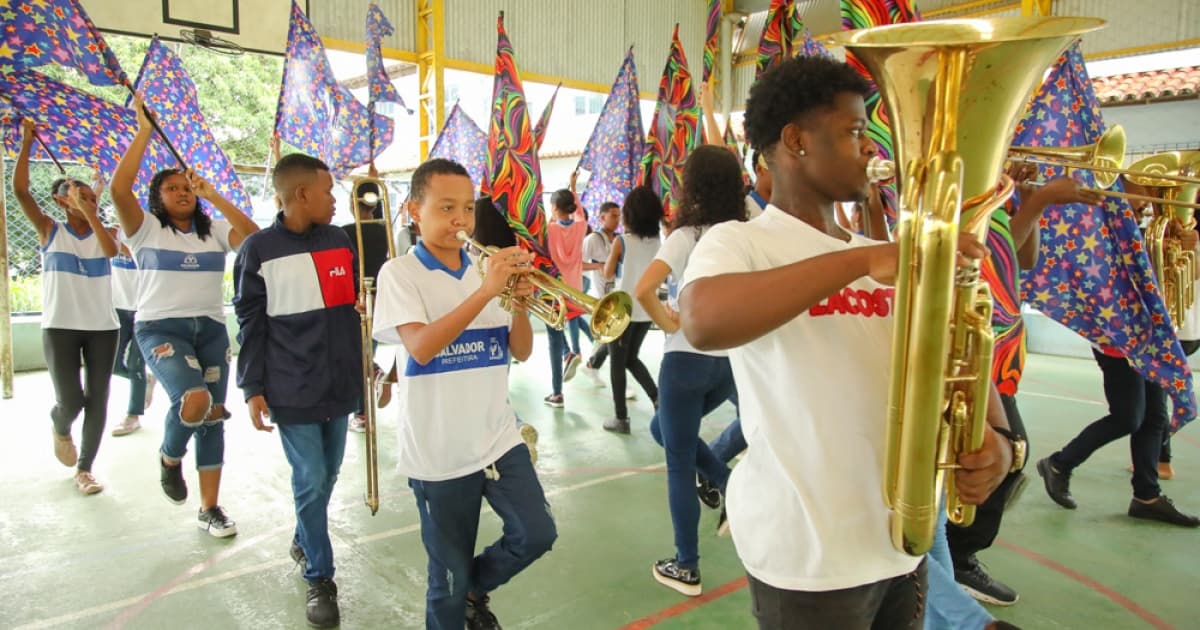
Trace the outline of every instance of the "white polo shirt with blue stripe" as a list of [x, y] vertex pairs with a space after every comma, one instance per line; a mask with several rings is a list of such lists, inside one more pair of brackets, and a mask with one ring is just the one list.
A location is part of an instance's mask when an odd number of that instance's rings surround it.
[[213, 220], [209, 236], [202, 241], [193, 228], [186, 232], [177, 231], [168, 226], [163, 226], [155, 215], [147, 214], [137, 232], [127, 237], [125, 242], [134, 255], [139, 273], [137, 311], [137, 319], [141, 321], [207, 316], [224, 323], [223, 279], [227, 254], [233, 250], [229, 243], [230, 225], [227, 221]]
[[42, 250], [43, 311], [41, 327], [76, 330], [114, 330], [119, 327], [112, 304], [110, 259], [103, 253], [95, 233], [80, 235], [73, 231], [67, 223], [56, 221]]
[[424, 481], [442, 481], [466, 476], [483, 470], [521, 442], [514, 414], [508, 403], [509, 332], [513, 316], [499, 306], [498, 300], [492, 300], [456, 339], [426, 365], [415, 362], [401, 341], [397, 327], [413, 323], [430, 324], [454, 310], [482, 285], [478, 268], [463, 251], [461, 268], [453, 272], [436, 259], [421, 243], [408, 254], [388, 261], [379, 272], [372, 336], [382, 343], [397, 344], [398, 392], [393, 398], [399, 408], [397, 468], [402, 475]]

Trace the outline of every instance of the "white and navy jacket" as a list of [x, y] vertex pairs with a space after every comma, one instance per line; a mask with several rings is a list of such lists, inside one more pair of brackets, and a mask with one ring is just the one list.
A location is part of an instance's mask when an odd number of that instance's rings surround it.
[[239, 324], [238, 384], [247, 399], [264, 394], [275, 424], [317, 423], [355, 411], [362, 397], [362, 351], [359, 313], [354, 309], [357, 295], [357, 264], [348, 237], [340, 228], [316, 224], [304, 233], [293, 233], [283, 226], [281, 212], [273, 225], [247, 237], [236, 260], [234, 276], [238, 284], [234, 305]]

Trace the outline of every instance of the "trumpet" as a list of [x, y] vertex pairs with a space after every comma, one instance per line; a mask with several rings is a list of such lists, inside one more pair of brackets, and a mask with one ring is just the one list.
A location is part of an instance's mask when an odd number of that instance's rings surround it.
[[[384, 182], [378, 178], [363, 177], [355, 180], [351, 192], [355, 225], [360, 291], [365, 307], [360, 323], [360, 333], [362, 348], [363, 413], [366, 419], [365, 434], [365, 456], [367, 468], [367, 488], [364, 500], [372, 515], [376, 514], [380, 505], [380, 497], [378, 475], [377, 404], [374, 393], [375, 371], [371, 349], [372, 343], [374, 280], [367, 276], [364, 242], [364, 226], [383, 223], [386, 234], [387, 258], [391, 259], [395, 255], [388, 190]], [[383, 214], [380, 218], [364, 219], [359, 216], [358, 207], [359, 202], [370, 206], [379, 205]], [[378, 191], [362, 190], [372, 184]]]
[[[614, 291], [598, 299], [588, 295], [537, 269], [532, 269], [524, 275], [540, 294], [536, 299], [523, 301], [523, 306], [533, 315], [551, 327], [561, 330], [567, 321], [568, 301], [590, 314], [590, 330], [597, 343], [610, 343], [620, 336], [629, 325], [632, 314], [632, 298], [624, 291]], [[464, 231], [458, 231], [455, 237], [480, 252], [479, 269], [481, 276], [486, 274], [484, 260], [499, 251], [498, 247], [484, 245], [474, 240]], [[501, 307], [511, 312], [515, 306], [512, 291], [516, 277], [510, 279], [508, 287], [500, 298]]]

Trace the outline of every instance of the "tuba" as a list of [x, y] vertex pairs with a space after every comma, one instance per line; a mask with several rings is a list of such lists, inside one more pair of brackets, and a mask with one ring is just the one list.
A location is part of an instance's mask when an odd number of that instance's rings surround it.
[[1147, 250], [1169, 315], [1175, 327], [1179, 327], [1187, 312], [1194, 305], [1195, 261], [1195, 253], [1182, 248], [1179, 240], [1171, 235], [1169, 229], [1172, 222], [1176, 222], [1185, 230], [1195, 229], [1194, 206], [1200, 186], [1194, 179], [1200, 171], [1200, 151], [1176, 151], [1153, 155], [1134, 163], [1124, 175], [1127, 180], [1150, 191], [1157, 200], [1151, 203], [1152, 217], [1145, 231]]
[[[527, 277], [539, 294], [525, 305], [530, 313], [551, 327], [561, 330], [567, 321], [568, 301], [590, 314], [590, 331], [597, 343], [610, 343], [619, 337], [631, 322], [632, 310], [632, 297], [622, 291], [614, 291], [598, 299], [575, 289], [558, 279], [538, 269], [528, 271]], [[484, 245], [474, 240], [464, 231], [459, 231], [456, 235], [458, 239], [479, 252], [479, 273], [484, 275], [486, 267], [484, 262], [487, 257], [498, 251], [498, 247]], [[511, 292], [512, 279], [508, 288], [500, 298], [500, 306], [510, 312], [513, 308]]]
[[998, 18], [911, 23], [842, 33], [832, 38], [866, 64], [889, 111], [896, 148], [900, 195], [897, 240], [900, 249], [895, 294], [895, 318], [888, 409], [884, 496], [891, 510], [890, 531], [895, 548], [911, 555], [924, 555], [933, 543], [939, 499], [945, 486], [950, 521], [965, 525], [974, 521], [974, 508], [959, 501], [952, 476], [959, 455], [982, 447], [991, 379], [991, 293], [980, 279], [978, 262], [956, 267], [958, 235], [965, 231], [984, 241], [991, 213], [1012, 195], [1013, 182], [1001, 173], [1018, 119], [1049, 66], [1081, 34], [1104, 26], [1104, 20], [1085, 18]]
[[[395, 254], [388, 189], [382, 180], [374, 177], [361, 177], [354, 180], [351, 195], [355, 220], [355, 230], [358, 259], [359, 292], [363, 299], [365, 308], [360, 321], [360, 334], [363, 351], [362, 356], [363, 410], [366, 418], [365, 437], [365, 456], [367, 468], [367, 488], [364, 500], [372, 515], [377, 514], [380, 504], [378, 472], [377, 417], [377, 402], [374, 394], [375, 372], [372, 353], [373, 304], [375, 291], [374, 280], [366, 275], [364, 226], [382, 224], [386, 232], [387, 258], [392, 259]], [[362, 219], [358, 211], [358, 203], [380, 207], [381, 214], [380, 218]], [[374, 185], [379, 192], [362, 190], [366, 185]]]

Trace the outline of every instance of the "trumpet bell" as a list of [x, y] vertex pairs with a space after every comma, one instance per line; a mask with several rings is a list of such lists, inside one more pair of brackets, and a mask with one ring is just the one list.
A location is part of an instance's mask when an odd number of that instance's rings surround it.
[[632, 298], [628, 293], [621, 291], [615, 291], [603, 297], [591, 306], [592, 314], [590, 329], [597, 343], [610, 343], [619, 337], [629, 325], [632, 315]]

